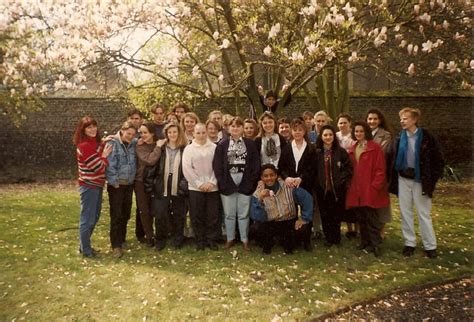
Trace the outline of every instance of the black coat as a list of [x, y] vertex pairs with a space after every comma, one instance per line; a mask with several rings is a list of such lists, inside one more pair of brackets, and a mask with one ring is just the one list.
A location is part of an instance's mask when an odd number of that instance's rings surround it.
[[[166, 145], [163, 145], [161, 149], [161, 155], [159, 160], [154, 166], [145, 168], [143, 181], [144, 183], [145, 191], [152, 194], [152, 197], [157, 198], [164, 198], [164, 175], [165, 163], [167, 160]], [[182, 167], [182, 161], [179, 166], [178, 175], [178, 196], [187, 196], [187, 182], [183, 174]], [[180, 150], [182, 159], [184, 148], [184, 146]]]
[[224, 195], [230, 195], [236, 192], [246, 195], [252, 195], [256, 188], [260, 172], [260, 155], [256, 147], [255, 142], [249, 139], [243, 138], [244, 143], [247, 151], [246, 162], [242, 180], [239, 186], [236, 186], [229, 172], [229, 165], [227, 156], [230, 140], [228, 137], [220, 141], [216, 148], [213, 161], [213, 169], [217, 180], [220, 193]]
[[284, 179], [288, 177], [298, 177], [302, 179], [301, 186], [303, 188], [307, 191], [311, 193], [313, 189], [314, 181], [315, 170], [314, 147], [311, 143], [307, 142], [307, 146], [299, 162], [298, 171], [296, 171], [296, 163], [293, 152], [291, 143], [286, 144], [285, 148], [282, 149], [280, 158], [278, 166], [280, 176]]
[[[347, 152], [339, 146], [332, 151], [332, 166], [331, 179], [333, 187], [333, 193], [339, 201], [345, 202], [345, 196], [353, 174], [353, 167], [352, 162]], [[318, 196], [318, 200], [323, 200], [325, 191], [326, 180], [324, 154], [324, 149], [316, 148], [315, 155], [316, 164], [315, 188]]]
[[[423, 136], [420, 150], [420, 168], [421, 176], [422, 194], [432, 198], [437, 181], [443, 176], [444, 165], [445, 163], [439, 142], [430, 132], [424, 129], [420, 129], [423, 131]], [[391, 172], [389, 180], [389, 192], [398, 195], [398, 174], [395, 167], [396, 158], [399, 146], [400, 137], [398, 136], [395, 140], [392, 145], [390, 160], [390, 166]]]

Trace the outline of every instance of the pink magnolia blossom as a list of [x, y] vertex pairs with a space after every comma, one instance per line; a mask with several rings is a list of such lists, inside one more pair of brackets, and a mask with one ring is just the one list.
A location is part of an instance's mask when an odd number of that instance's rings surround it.
[[278, 23], [272, 26], [268, 36], [268, 39], [271, 39], [276, 37], [280, 31], [281, 28], [280, 23]]
[[415, 67], [414, 63], [411, 63], [408, 68], [407, 71], [408, 75], [413, 76], [415, 73]]
[[272, 53], [272, 48], [268, 45], [264, 48], [263, 53], [268, 57], [270, 57]]
[[431, 52], [433, 47], [433, 43], [429, 40], [426, 42], [422, 43], [422, 51], [425, 52], [429, 53]]

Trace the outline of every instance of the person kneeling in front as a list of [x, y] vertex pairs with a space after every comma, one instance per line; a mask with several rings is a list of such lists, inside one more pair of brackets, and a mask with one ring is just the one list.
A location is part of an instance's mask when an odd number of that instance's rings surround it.
[[[312, 220], [313, 208], [313, 200], [311, 194], [302, 188], [290, 188], [285, 185], [284, 181], [278, 178], [277, 170], [275, 166], [271, 164], [266, 164], [261, 167], [261, 179], [263, 183], [263, 187], [258, 187], [251, 199], [250, 217], [255, 221], [254, 225], [256, 225], [255, 234], [263, 249], [263, 253], [270, 254], [273, 246], [273, 241], [275, 237], [280, 239], [285, 253], [291, 254], [295, 246], [295, 237], [296, 233], [305, 235], [307, 229], [311, 229], [309, 224]], [[298, 215], [296, 204], [301, 205], [301, 219], [298, 219]]]

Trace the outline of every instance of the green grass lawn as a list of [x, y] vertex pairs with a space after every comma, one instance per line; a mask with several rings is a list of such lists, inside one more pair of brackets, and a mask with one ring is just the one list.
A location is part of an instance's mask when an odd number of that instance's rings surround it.
[[435, 197], [432, 214], [438, 241], [439, 258], [432, 260], [425, 258], [419, 246], [414, 257], [407, 259], [401, 255], [402, 243], [398, 205], [393, 198], [394, 220], [387, 228], [387, 237], [383, 245], [384, 256], [380, 259], [355, 249], [357, 242], [344, 239], [342, 247], [327, 249], [318, 241], [312, 254], [299, 250], [294, 255], [286, 256], [280, 247], [275, 247], [271, 256], [263, 256], [255, 246], [250, 253], [243, 253], [240, 245], [229, 251], [217, 251], [196, 252], [191, 244], [178, 251], [169, 248], [159, 254], [138, 244], [133, 237], [134, 221], [129, 223], [129, 248], [122, 259], [116, 261], [110, 254], [108, 232], [109, 219], [106, 192], [101, 218], [93, 236], [93, 246], [102, 250], [100, 260], [85, 260], [78, 253], [78, 233], [79, 195], [73, 183], [59, 183], [54, 185], [0, 185], [0, 321], [15, 320], [165, 320], [211, 319], [218, 320], [270, 320], [276, 315], [286, 319], [307, 319], [359, 301], [369, 299], [398, 289], [460, 276], [472, 273], [472, 184], [441, 184]]

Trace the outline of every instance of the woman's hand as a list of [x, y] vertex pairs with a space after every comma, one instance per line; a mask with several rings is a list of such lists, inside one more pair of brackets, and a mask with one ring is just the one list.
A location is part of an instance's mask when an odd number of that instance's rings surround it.
[[264, 198], [272, 195], [271, 192], [272, 191], [268, 189], [264, 189], [259, 192], [259, 197], [260, 201], [263, 201]]
[[109, 135], [107, 136], [101, 140], [103, 141], [101, 142], [105, 143], [113, 139], [114, 139], [115, 136], [113, 135]]
[[112, 144], [106, 144], [102, 152], [102, 156], [103, 158], [107, 158], [110, 154], [112, 152], [113, 148]]
[[302, 226], [306, 224], [307, 224], [307, 222], [303, 220], [299, 219], [295, 222], [295, 230], [297, 230], [301, 229]]
[[202, 184], [199, 188], [202, 192], [208, 192], [214, 189], [215, 185], [213, 183], [210, 182]]
[[302, 179], [298, 177], [296, 178], [294, 178], [293, 184], [295, 185], [292, 187], [297, 188], [300, 186], [300, 185], [302, 181]]
[[287, 177], [285, 180], [285, 185], [290, 188], [298, 188], [302, 181], [302, 179], [298, 177], [295, 178], [291, 177]]
[[292, 186], [293, 188], [293, 184], [294, 178], [290, 177], [287, 177], [284, 181], [286, 186], [291, 188]]
[[156, 143], [156, 146], [161, 148], [162, 147], [167, 143], [167, 139], [160, 139], [162, 140], [158, 140]]

